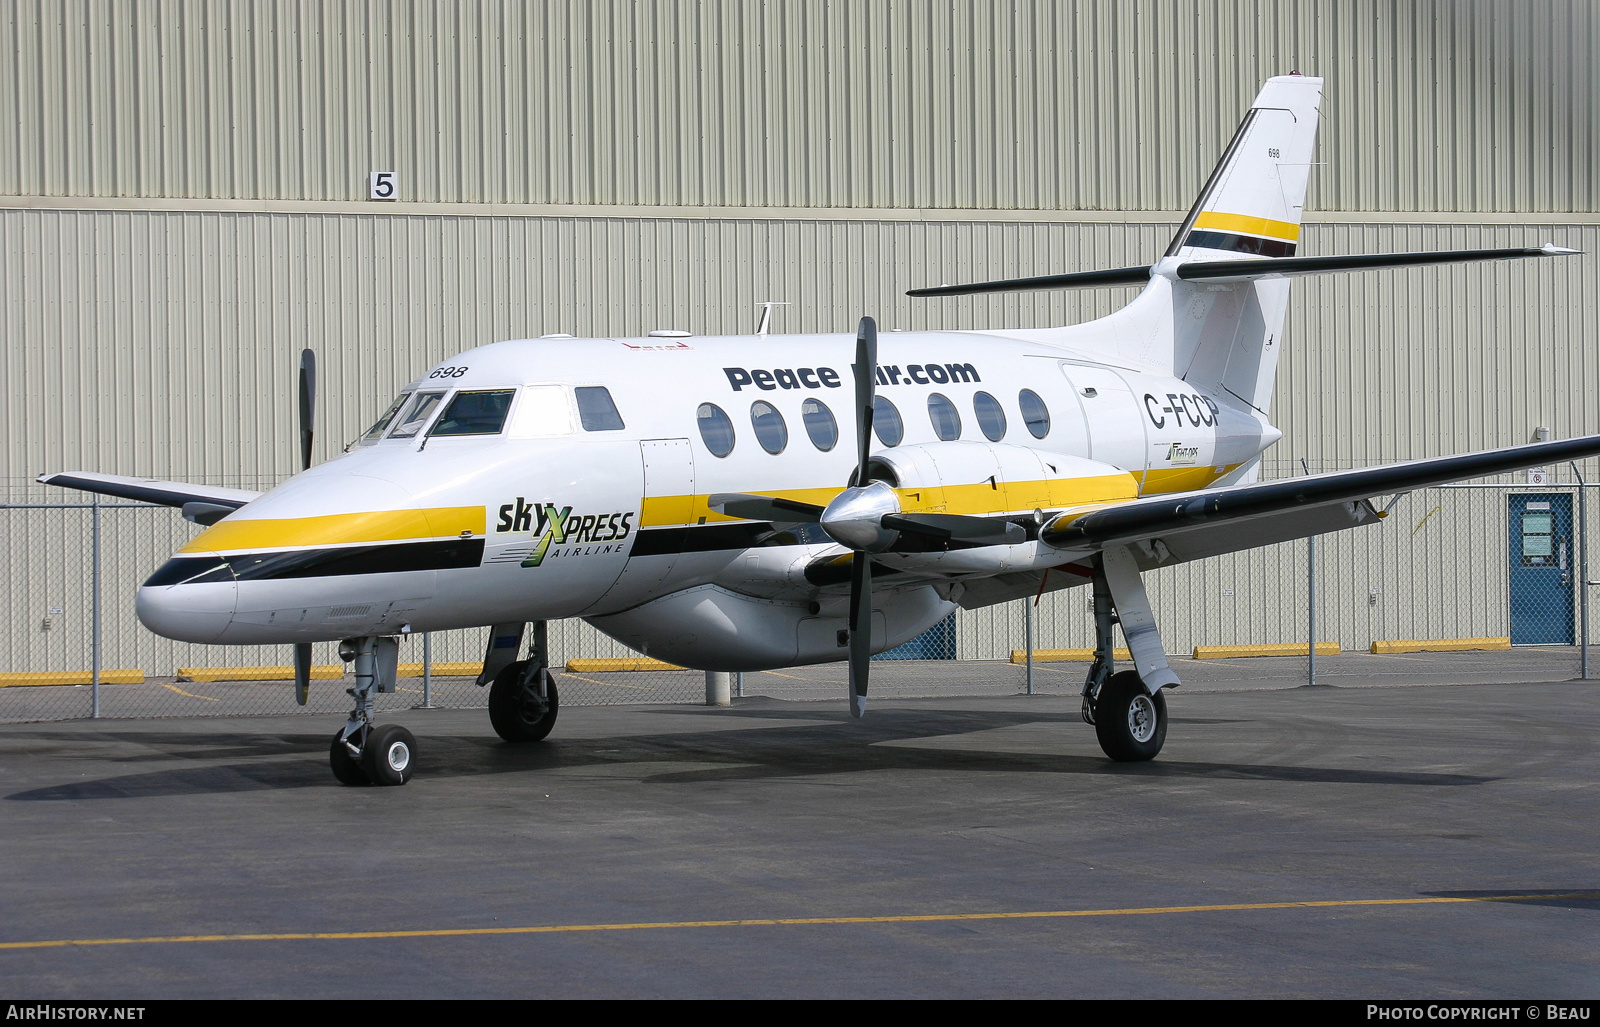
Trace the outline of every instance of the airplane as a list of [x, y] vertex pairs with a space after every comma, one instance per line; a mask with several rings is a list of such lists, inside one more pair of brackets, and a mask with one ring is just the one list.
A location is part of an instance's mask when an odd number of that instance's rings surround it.
[[[1419, 488], [1600, 454], [1600, 435], [1263, 483], [1260, 458], [1282, 436], [1268, 416], [1291, 278], [1309, 274], [1577, 254], [1563, 247], [1326, 256], [1296, 255], [1324, 80], [1292, 73], [1267, 80], [1162, 257], [1148, 265], [910, 291], [912, 296], [1140, 285], [1138, 296], [1112, 315], [1064, 328], [883, 332], [866, 316], [854, 334], [772, 335], [732, 337], [546, 338], [503, 341], [466, 351], [418, 376], [342, 456], [311, 466], [315, 363], [308, 350], [300, 371], [301, 472], [265, 493], [86, 472], [41, 475], [48, 484], [173, 506], [205, 528], [138, 589], [137, 616], [157, 635], [202, 644], [292, 644], [303, 704], [314, 641], [337, 641], [354, 674], [353, 709], [329, 745], [332, 773], [345, 785], [403, 785], [415, 770], [415, 738], [402, 726], [374, 722], [372, 694], [394, 689], [399, 635], [490, 626], [482, 672], [493, 729], [509, 743], [543, 740], [555, 725], [560, 699], [548, 666], [547, 620], [578, 617], [637, 651], [692, 669], [748, 671], [847, 661], [851, 714], [864, 714], [871, 656], [914, 637], [953, 613], [1072, 587], [1090, 588], [1097, 650], [1081, 693], [1081, 714], [1112, 761], [1149, 761], [1161, 751], [1167, 730], [1166, 691], [1177, 686], [1141, 576], [1187, 561], [1380, 522], [1374, 499]], [[1113, 644], [1120, 626], [1133, 666], [1119, 671]]]

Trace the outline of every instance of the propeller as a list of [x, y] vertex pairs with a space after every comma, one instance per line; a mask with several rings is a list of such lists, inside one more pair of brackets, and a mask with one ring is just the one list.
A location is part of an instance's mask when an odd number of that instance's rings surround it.
[[868, 472], [874, 411], [877, 358], [877, 327], [872, 317], [862, 317], [858, 330], [854, 374], [858, 461], [847, 486], [825, 507], [787, 499], [747, 494], [717, 494], [709, 497], [709, 506], [729, 516], [782, 523], [819, 523], [833, 540], [853, 550], [849, 621], [850, 712], [858, 718], [864, 714], [871, 655], [871, 555], [891, 548], [903, 533], [941, 540], [960, 540], [984, 545], [1017, 544], [1026, 540], [1024, 528], [1000, 518], [901, 512], [899, 496], [885, 481], [869, 481]]
[[[316, 383], [316, 360], [314, 350], [304, 349], [301, 354], [298, 376], [298, 419], [302, 470], [310, 468], [312, 461]], [[293, 646], [295, 694], [297, 704], [303, 706], [307, 703], [312, 659], [312, 644], [298, 643]]]

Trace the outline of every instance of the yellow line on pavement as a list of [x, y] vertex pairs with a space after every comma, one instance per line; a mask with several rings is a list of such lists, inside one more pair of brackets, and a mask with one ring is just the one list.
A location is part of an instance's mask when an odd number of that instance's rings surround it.
[[870, 925], [877, 924], [1044, 919], [1320, 908], [1370, 907], [1590, 899], [1600, 898], [1600, 892], [1577, 892], [1563, 894], [1298, 901], [1106, 909], [836, 917], [748, 919], [416, 930], [190, 935], [0, 942], [0, 950], [32, 949], [89, 946], [257, 941], [348, 940], [484, 936], [760, 926]]
[[164, 684], [163, 687], [180, 695], [207, 701], [221, 701], [216, 698], [193, 694], [178, 688], [171, 684]]
[[603, 686], [645, 691], [651, 691], [649, 687], [602, 681], [569, 672], [561, 671], [557, 674], [578, 680]]

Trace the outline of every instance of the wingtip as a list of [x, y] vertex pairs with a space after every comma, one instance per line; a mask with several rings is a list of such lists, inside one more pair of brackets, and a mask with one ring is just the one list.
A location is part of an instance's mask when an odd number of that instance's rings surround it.
[[1584, 251], [1572, 248], [1557, 246], [1552, 243], [1548, 243], [1540, 248], [1541, 252], [1547, 256], [1570, 255], [1578, 255], [1583, 253]]

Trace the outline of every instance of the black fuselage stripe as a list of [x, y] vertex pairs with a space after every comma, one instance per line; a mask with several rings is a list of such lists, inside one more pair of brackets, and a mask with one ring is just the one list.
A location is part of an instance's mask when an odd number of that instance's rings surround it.
[[[180, 583], [224, 563], [230, 568], [234, 580], [242, 581], [341, 576], [479, 567], [485, 546], [482, 539], [455, 540], [387, 544], [265, 553], [232, 554], [220, 557], [178, 557], [171, 560], [145, 583], [150, 586]], [[208, 582], [228, 579], [205, 575]]]

